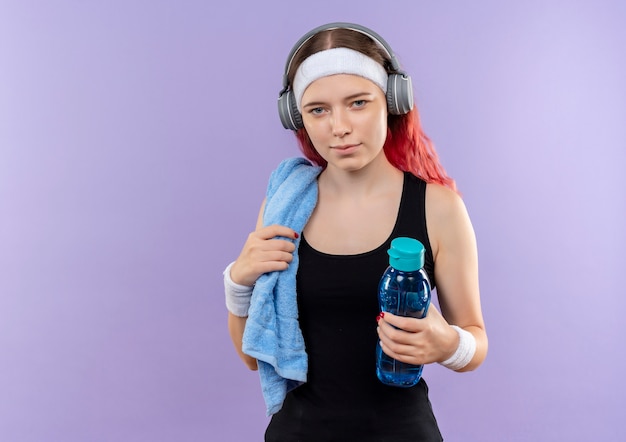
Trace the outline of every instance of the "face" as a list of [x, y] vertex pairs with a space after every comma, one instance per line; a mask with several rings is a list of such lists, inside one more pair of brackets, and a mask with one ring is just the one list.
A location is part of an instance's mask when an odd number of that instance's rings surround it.
[[316, 150], [328, 163], [328, 167], [351, 171], [359, 170], [375, 161], [380, 156], [384, 157], [382, 150], [387, 134], [387, 109], [386, 98], [382, 90], [374, 83], [367, 79], [354, 75], [340, 74], [321, 78], [311, 83], [304, 93], [301, 101], [302, 119], [306, 130]]

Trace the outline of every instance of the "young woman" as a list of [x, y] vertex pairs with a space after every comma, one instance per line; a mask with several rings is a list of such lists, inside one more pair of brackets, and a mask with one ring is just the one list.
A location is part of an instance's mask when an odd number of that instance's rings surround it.
[[[270, 224], [264, 217], [268, 200], [262, 204], [256, 230], [249, 235], [239, 256], [224, 271], [230, 334], [238, 353], [249, 368], [257, 369], [257, 360], [242, 348], [247, 322], [252, 289], [262, 275], [283, 273], [296, 266], [297, 319], [308, 359], [306, 378], [286, 388], [284, 399], [274, 410], [265, 436], [267, 441], [442, 441], [428, 397], [428, 390], [424, 379], [411, 389], [382, 385], [375, 373], [375, 347], [378, 340], [386, 354], [410, 365], [440, 363], [455, 371], [473, 370], [483, 362], [487, 352], [487, 338], [480, 305], [477, 252], [473, 227], [452, 179], [447, 176], [430, 141], [422, 131], [413, 101], [410, 79], [400, 68], [388, 44], [377, 33], [356, 24], [334, 23], [311, 30], [295, 46], [287, 61], [280, 113], [284, 126], [295, 130], [304, 155], [316, 168], [316, 200], [300, 232], [288, 225]], [[377, 287], [388, 262], [387, 251], [393, 238], [406, 235], [420, 240], [426, 248], [426, 270], [442, 311], [431, 306], [425, 319], [401, 317], [378, 311]]]

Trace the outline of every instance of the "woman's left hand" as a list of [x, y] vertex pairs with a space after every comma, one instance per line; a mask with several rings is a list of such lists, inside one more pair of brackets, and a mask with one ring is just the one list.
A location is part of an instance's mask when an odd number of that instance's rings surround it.
[[388, 312], [379, 317], [377, 330], [382, 349], [387, 355], [401, 362], [417, 365], [444, 361], [454, 353], [458, 345], [459, 339], [458, 333], [451, 327], [436, 308], [431, 305], [425, 318], [420, 319], [409, 317], [396, 316]]

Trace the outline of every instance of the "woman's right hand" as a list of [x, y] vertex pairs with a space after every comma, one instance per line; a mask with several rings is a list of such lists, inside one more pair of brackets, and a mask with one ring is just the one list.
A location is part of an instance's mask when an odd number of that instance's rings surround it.
[[247, 286], [253, 286], [258, 278], [265, 273], [285, 270], [292, 261], [295, 248], [294, 240], [298, 238], [298, 233], [289, 227], [278, 225], [271, 225], [266, 227], [261, 227], [249, 234], [240, 254], [231, 268], [231, 280], [236, 283]]

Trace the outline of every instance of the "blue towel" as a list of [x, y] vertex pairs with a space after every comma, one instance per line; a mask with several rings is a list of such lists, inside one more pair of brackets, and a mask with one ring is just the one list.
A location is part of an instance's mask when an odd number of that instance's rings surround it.
[[[296, 274], [299, 260], [297, 252], [300, 238], [295, 240], [296, 250], [293, 255], [293, 260], [287, 270], [265, 273], [256, 281], [243, 337], [242, 352], [257, 359], [263, 396], [266, 404], [268, 417], [281, 409], [287, 392], [303, 384], [307, 379], [308, 361], [303, 338], [299, 325], [296, 292]], [[268, 184], [263, 221], [264, 225], [278, 224], [286, 226], [300, 233], [304, 228], [317, 202], [318, 189], [316, 180], [322, 168], [313, 165], [303, 158], [291, 158], [282, 161], [272, 173]]]

